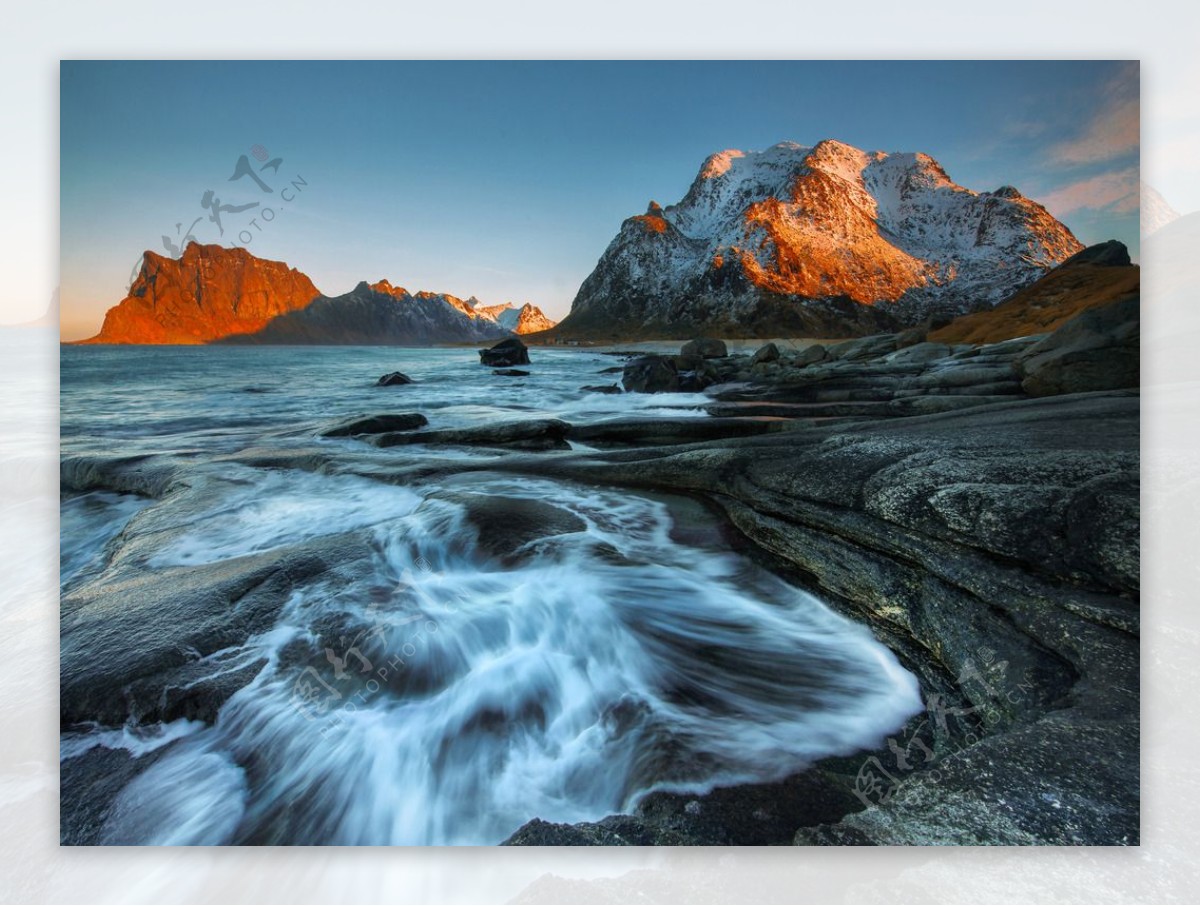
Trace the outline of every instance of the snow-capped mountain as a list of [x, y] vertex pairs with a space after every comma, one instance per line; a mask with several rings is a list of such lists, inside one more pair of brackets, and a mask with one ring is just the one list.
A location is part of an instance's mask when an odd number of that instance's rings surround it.
[[540, 309], [528, 302], [519, 307], [511, 302], [488, 306], [484, 305], [473, 297], [464, 303], [466, 312], [476, 317], [494, 322], [507, 331], [519, 335], [531, 334], [552, 328], [557, 323], [548, 318]]
[[1143, 238], [1147, 237], [1179, 218], [1180, 214], [1171, 206], [1159, 192], [1143, 181], [1140, 185], [1140, 225]]
[[1008, 185], [982, 194], [955, 184], [933, 158], [921, 153], [866, 152], [831, 139], [810, 147], [784, 142], [761, 152], [723, 151], [707, 158], [683, 200], [664, 209], [652, 201], [645, 213], [627, 219], [578, 293], [560, 335], [678, 335], [682, 330], [765, 335], [799, 331], [817, 335], [850, 335], [912, 323], [934, 313], [956, 314], [992, 307], [1083, 247], [1070, 231], [1041, 206]]

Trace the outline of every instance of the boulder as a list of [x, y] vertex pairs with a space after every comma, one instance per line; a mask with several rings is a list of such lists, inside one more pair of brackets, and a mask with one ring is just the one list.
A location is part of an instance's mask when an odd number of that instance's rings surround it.
[[675, 392], [679, 390], [679, 377], [674, 360], [670, 357], [659, 355], [652, 355], [633, 360], [624, 366], [622, 376], [622, 385], [627, 392], [649, 393], [666, 392]]
[[425, 416], [419, 413], [400, 413], [396, 414], [379, 414], [360, 417], [338, 423], [321, 432], [322, 437], [348, 437], [418, 429], [427, 425], [428, 421]]
[[778, 361], [780, 355], [780, 351], [775, 343], [768, 343], [756, 351], [752, 357], [751, 364], [759, 364]]
[[394, 386], [414, 383], [413, 380], [403, 373], [396, 371], [381, 376], [378, 380], [376, 386]]
[[709, 386], [722, 380], [718, 370], [703, 357], [699, 355], [681, 355], [672, 357], [678, 376], [679, 392], [700, 392]]
[[1115, 240], [1109, 240], [1088, 247], [1080, 251], [1063, 261], [1059, 266], [1066, 267], [1081, 264], [1089, 264], [1100, 267], [1127, 267], [1132, 263], [1127, 248], [1122, 242]]
[[722, 358], [728, 355], [726, 344], [722, 340], [709, 338], [697, 338], [685, 344], [680, 351], [680, 355], [689, 356], [695, 355], [704, 358]]
[[1063, 394], [1113, 390], [1137, 387], [1140, 383], [1140, 307], [1138, 297], [1087, 310], [1026, 350], [1017, 363], [1022, 389], [1030, 395], [1039, 397]]
[[480, 360], [482, 365], [504, 368], [519, 365], [530, 364], [530, 361], [527, 348], [521, 340], [515, 337], [511, 337], [487, 349], [479, 350]]
[[493, 371], [493, 374], [500, 376], [521, 377], [530, 376], [530, 372], [528, 371], [517, 369], [498, 369]]

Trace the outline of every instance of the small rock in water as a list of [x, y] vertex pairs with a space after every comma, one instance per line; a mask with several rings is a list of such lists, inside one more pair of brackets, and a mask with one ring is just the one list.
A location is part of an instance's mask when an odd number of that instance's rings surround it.
[[377, 382], [377, 386], [394, 386], [414, 383], [413, 380], [406, 375], [398, 371], [386, 374], [379, 378]]
[[777, 361], [780, 356], [780, 351], [775, 343], [768, 343], [756, 351], [752, 358], [752, 364], [759, 364]]
[[679, 376], [673, 360], [666, 356], [652, 355], [640, 358], [630, 362], [624, 367], [622, 383], [626, 391], [643, 393], [672, 392], [679, 390]]
[[614, 383], [609, 385], [589, 385], [581, 387], [581, 391], [605, 394], [618, 394], [623, 392], [619, 386]]
[[686, 356], [696, 355], [705, 358], [722, 358], [728, 355], [726, 344], [721, 339], [699, 338], [686, 343], [680, 350], [680, 354]]
[[423, 427], [428, 424], [426, 417], [419, 413], [401, 413], [399, 414], [380, 414], [361, 417], [337, 424], [322, 432], [323, 437], [347, 437], [361, 435], [379, 434], [396, 431], [408, 431]]
[[517, 377], [530, 376], [531, 372], [518, 369], [499, 369], [493, 370], [493, 374], [501, 376], [508, 376]]
[[626, 391], [644, 393], [673, 392], [699, 392], [721, 379], [716, 370], [700, 355], [685, 355], [673, 356], [649, 355], [630, 362], [624, 368], [622, 383]]
[[490, 348], [479, 350], [481, 364], [484, 365], [504, 368], [517, 365], [530, 364], [527, 347], [516, 336], [502, 341]]

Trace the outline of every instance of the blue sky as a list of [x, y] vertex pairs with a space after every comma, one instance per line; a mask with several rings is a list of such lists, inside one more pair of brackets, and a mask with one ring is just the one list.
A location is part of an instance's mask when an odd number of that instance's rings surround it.
[[[163, 252], [163, 235], [176, 239], [191, 225], [198, 241], [243, 245], [259, 256], [287, 261], [332, 296], [365, 279], [480, 298], [488, 303], [531, 301], [559, 319], [625, 216], [642, 212], [650, 198], [667, 205], [681, 198], [706, 155], [729, 147], [755, 151], [787, 139], [808, 145], [832, 137], [869, 150], [929, 152], [959, 184], [982, 191], [1008, 183], [1044, 203], [1086, 243], [1117, 237], [1138, 252], [1137, 200], [1139, 91], [1136, 62], [618, 62], [78, 62], [61, 64], [61, 313], [64, 340], [94, 335], [106, 309], [121, 299], [142, 249]], [[209, 189], [227, 206], [260, 202], [256, 209], [222, 215], [223, 237], [200, 201]], [[243, 154], [272, 193], [266, 193], [248, 177], [228, 181]], [[254, 148], [280, 165], [260, 172]], [[274, 220], [249, 222], [271, 206]]]

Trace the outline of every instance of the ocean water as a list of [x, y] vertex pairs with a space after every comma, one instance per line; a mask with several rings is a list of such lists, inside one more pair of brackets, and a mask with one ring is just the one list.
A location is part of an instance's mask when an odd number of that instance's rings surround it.
[[[816, 759], [876, 745], [920, 708], [916, 681], [866, 630], [731, 550], [723, 527], [694, 501], [486, 470], [487, 460], [512, 454], [419, 447], [375, 448], [359, 440], [316, 438], [323, 423], [374, 412], [420, 411], [435, 429], [541, 417], [579, 421], [663, 415], [704, 418], [704, 395], [610, 395], [582, 392], [582, 385], [619, 382], [619, 374], [600, 374], [621, 361], [593, 350], [533, 350], [530, 378], [496, 377], [470, 349], [64, 347], [61, 352], [61, 455], [98, 466], [118, 455], [171, 465], [173, 477], [153, 498], [97, 484], [61, 499], [61, 582], [65, 600], [120, 612], [126, 582], [160, 590], [161, 608], [139, 606], [150, 631], [175, 639], [190, 620], [172, 589], [202, 587], [216, 571], [319, 551], [331, 568], [301, 576], [280, 592], [270, 619], [231, 645], [189, 647], [186, 686], [236, 672], [250, 681], [221, 704], [215, 719], [64, 726], [61, 757], [74, 758], [98, 746], [124, 750], [150, 765], [122, 790], [100, 837], [107, 843], [495, 844], [530, 819], [578, 822], [628, 810], [654, 789], [705, 791], [717, 785], [783, 778]], [[505, 514], [553, 514], [499, 552], [473, 515], [481, 504], [504, 526]], [[471, 458], [471, 474], [406, 480], [405, 465]], [[319, 468], [264, 466], [264, 452], [314, 451], [323, 454]], [[377, 389], [377, 376], [397, 369], [413, 377], [414, 385]], [[120, 644], [93, 656], [121, 659]]]

